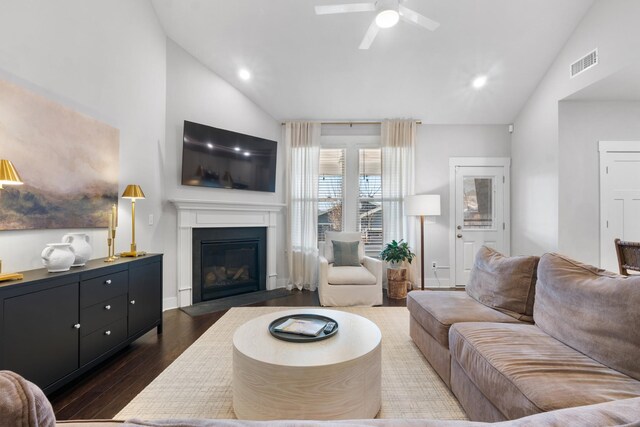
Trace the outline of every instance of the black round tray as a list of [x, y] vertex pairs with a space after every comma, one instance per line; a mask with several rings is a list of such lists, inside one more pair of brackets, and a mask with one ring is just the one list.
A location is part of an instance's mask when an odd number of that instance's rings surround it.
[[[337, 333], [339, 328], [338, 322], [329, 317], [321, 315], [300, 313], [281, 317], [273, 321], [269, 325], [269, 331], [271, 335], [278, 339], [291, 342], [314, 342], [323, 340], [329, 338]], [[326, 334], [323, 329], [318, 336], [310, 336], [288, 333], [274, 330], [274, 328], [291, 318], [300, 319], [308, 319], [321, 320], [327, 322], [334, 322], [336, 325], [330, 333]]]

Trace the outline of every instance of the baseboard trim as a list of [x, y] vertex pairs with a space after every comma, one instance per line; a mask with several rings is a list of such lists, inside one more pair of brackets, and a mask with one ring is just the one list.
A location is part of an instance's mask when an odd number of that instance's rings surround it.
[[163, 299], [163, 311], [166, 311], [172, 309], [178, 308], [178, 301], [177, 297], [168, 297]]

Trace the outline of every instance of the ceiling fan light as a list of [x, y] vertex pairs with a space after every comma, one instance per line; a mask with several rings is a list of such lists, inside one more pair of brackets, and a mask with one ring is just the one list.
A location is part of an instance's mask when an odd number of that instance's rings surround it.
[[389, 28], [394, 26], [398, 23], [399, 19], [399, 14], [396, 10], [390, 9], [381, 11], [375, 18], [376, 25], [380, 28]]

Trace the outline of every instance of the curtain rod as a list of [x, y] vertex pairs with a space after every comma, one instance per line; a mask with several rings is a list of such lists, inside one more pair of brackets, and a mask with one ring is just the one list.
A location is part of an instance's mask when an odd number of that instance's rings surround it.
[[[335, 121], [337, 122], [319, 122], [323, 125], [350, 125], [348, 126], [357, 125], [371, 125], [382, 124], [382, 122], [380, 121], [347, 121], [339, 122]], [[419, 125], [421, 125], [423, 121], [419, 120], [418, 119], [415, 123]], [[281, 125], [286, 125], [286, 123], [282, 122]]]

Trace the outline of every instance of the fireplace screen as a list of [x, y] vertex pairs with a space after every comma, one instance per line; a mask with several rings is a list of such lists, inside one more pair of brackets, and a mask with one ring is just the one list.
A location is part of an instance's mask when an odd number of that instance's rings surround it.
[[225, 228], [223, 229], [200, 229], [194, 235], [194, 302], [203, 301], [261, 290], [265, 289], [264, 255], [266, 238], [264, 229], [256, 228]]
[[251, 284], [255, 284], [257, 280], [257, 264], [256, 260], [258, 245], [258, 241], [249, 241], [251, 242], [233, 243], [220, 243], [204, 244], [202, 249], [203, 285], [206, 294], [207, 289], [223, 286], [234, 286]]

